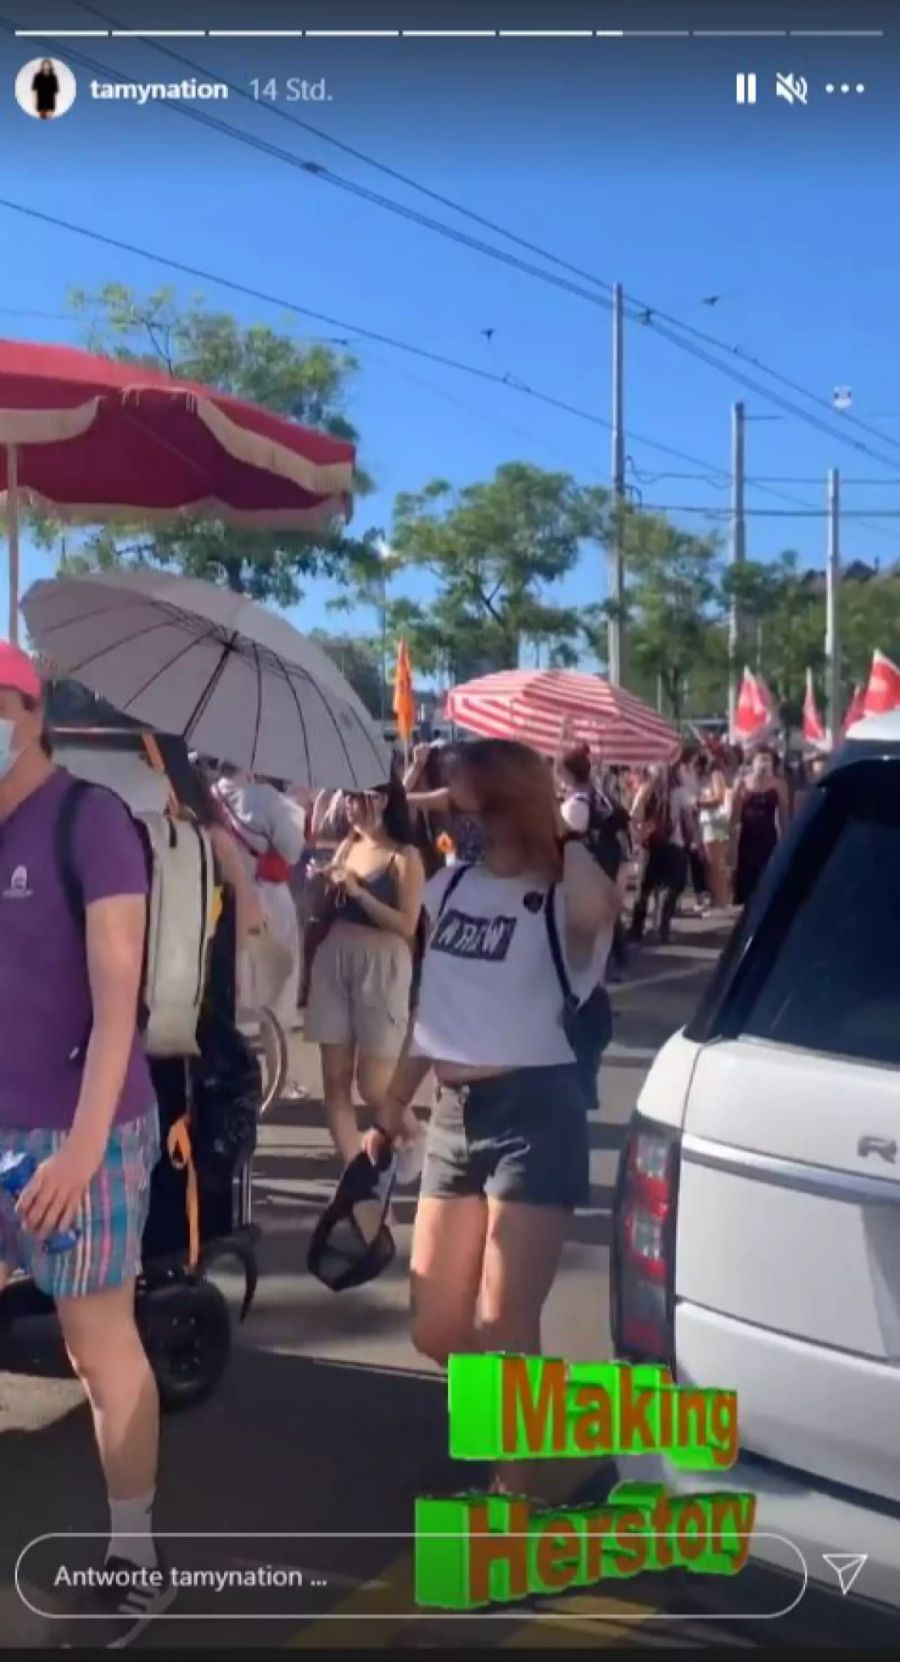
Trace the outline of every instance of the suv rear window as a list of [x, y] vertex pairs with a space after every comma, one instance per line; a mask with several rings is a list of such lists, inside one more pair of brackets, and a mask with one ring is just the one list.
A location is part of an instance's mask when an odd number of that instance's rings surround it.
[[895, 763], [870, 763], [834, 776], [816, 824], [798, 841], [773, 900], [774, 935], [763, 920], [750, 954], [751, 959], [738, 1026], [741, 1033], [804, 1048], [894, 1066], [900, 1064], [900, 770]]

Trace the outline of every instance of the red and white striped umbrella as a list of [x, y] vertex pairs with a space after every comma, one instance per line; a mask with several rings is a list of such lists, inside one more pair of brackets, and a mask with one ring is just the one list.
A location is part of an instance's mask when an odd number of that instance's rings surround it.
[[562, 744], [585, 742], [608, 764], [648, 764], [673, 760], [681, 745], [676, 731], [646, 703], [599, 676], [563, 670], [497, 672], [460, 685], [447, 694], [446, 715], [451, 721], [482, 736], [522, 742], [546, 755], [556, 755]]

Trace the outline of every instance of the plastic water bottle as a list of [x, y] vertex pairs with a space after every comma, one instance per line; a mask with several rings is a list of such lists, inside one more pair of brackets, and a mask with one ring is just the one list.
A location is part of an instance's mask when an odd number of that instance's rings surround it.
[[[0, 1188], [15, 1202], [23, 1192], [35, 1171], [38, 1162], [28, 1153], [17, 1155], [11, 1153], [0, 1158]], [[77, 1243], [81, 1232], [76, 1229], [54, 1233], [41, 1243], [43, 1250], [49, 1253], [60, 1253], [70, 1251]]]

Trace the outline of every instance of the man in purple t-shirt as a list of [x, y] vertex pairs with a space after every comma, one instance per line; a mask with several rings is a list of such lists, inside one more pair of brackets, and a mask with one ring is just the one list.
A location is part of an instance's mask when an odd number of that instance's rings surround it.
[[[99, 1645], [118, 1646], [171, 1599], [159, 1566], [150, 1523], [158, 1455], [158, 1396], [135, 1322], [134, 1297], [152, 1172], [160, 1151], [153, 1085], [137, 1029], [148, 887], [142, 840], [125, 806], [110, 792], [92, 789], [81, 799], [73, 822], [71, 852], [84, 903], [83, 923], [73, 917], [60, 872], [56, 829], [71, 777], [53, 764], [45, 728], [41, 683], [28, 656], [0, 641], [0, 1160], [28, 1153], [37, 1167], [17, 1201], [0, 1192], [0, 1290], [16, 1267], [26, 1268], [40, 1288], [54, 1299], [69, 1356], [88, 1396], [110, 1501], [111, 1534], [107, 1564], [136, 1571], [113, 1592], [95, 1593]], [[69, 1250], [54, 1250], [53, 1235], [75, 1234]], [[77, 1625], [77, 1643], [90, 1642], [83, 1619]]]

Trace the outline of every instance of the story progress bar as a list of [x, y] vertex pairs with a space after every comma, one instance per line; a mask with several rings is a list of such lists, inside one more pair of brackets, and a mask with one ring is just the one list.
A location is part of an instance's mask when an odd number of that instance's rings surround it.
[[478, 29], [460, 30], [416, 29], [128, 29], [92, 29], [78, 30], [50, 28], [46, 29], [18, 29], [13, 32], [19, 38], [87, 39], [91, 38], [168, 39], [208, 38], [213, 39], [343, 39], [669, 39], [879, 39], [884, 38], [886, 30], [845, 29], [829, 30], [692, 30], [685, 29], [631, 30], [626, 29], [594, 30], [533, 29], [529, 30]]

